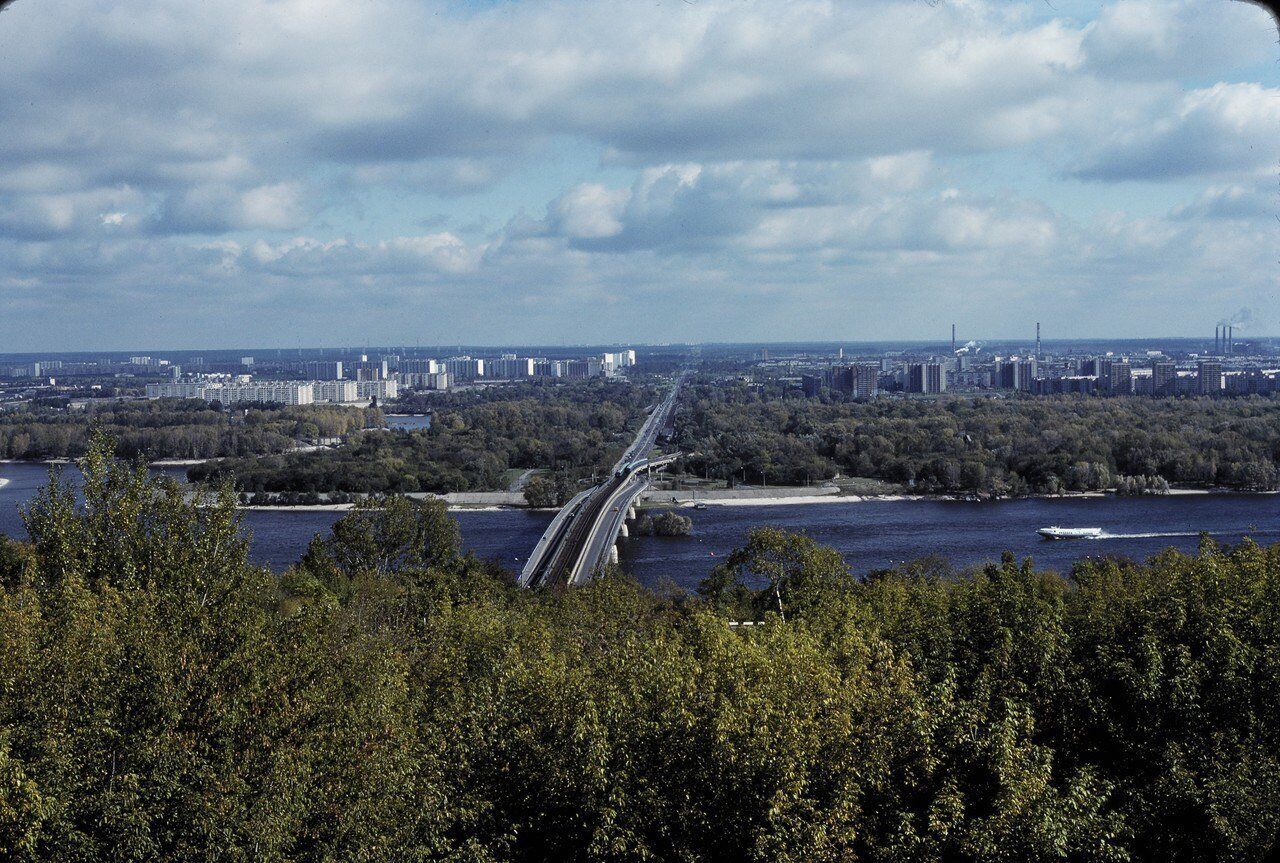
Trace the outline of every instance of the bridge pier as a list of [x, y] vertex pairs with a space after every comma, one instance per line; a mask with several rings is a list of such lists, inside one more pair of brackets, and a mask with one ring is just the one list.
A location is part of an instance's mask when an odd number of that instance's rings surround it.
[[619, 552], [616, 544], [610, 547], [609, 560], [610, 564], [617, 564], [619, 561]]
[[620, 538], [625, 538], [629, 537], [629, 532], [628, 527], [625, 520], [620, 527], [619, 534]]

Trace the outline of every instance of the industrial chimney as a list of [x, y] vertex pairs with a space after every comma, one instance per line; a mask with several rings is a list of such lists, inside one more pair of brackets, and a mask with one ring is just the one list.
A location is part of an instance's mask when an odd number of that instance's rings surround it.
[[1039, 361], [1042, 355], [1041, 348], [1041, 331], [1040, 322], [1036, 322], [1035, 356], [1036, 360]]
[[953, 323], [951, 329], [951, 351], [954, 357], [956, 354], [956, 325], [957, 324]]
[[1216, 356], [1220, 355], [1220, 338], [1221, 324], [1215, 326], [1215, 334], [1214, 355]]

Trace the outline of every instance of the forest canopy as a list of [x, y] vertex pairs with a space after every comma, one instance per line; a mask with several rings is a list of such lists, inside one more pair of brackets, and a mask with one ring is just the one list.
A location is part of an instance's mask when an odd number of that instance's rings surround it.
[[1112, 489], [1134, 492], [1160, 489], [1162, 483], [1225, 487], [1240, 490], [1268, 490], [1280, 487], [1280, 400], [1263, 398], [1227, 400], [1060, 397], [945, 397], [937, 399], [878, 399], [867, 402], [825, 403], [810, 399], [786, 398], [780, 389], [743, 384], [699, 382], [686, 388], [675, 422], [675, 444], [687, 455], [683, 465], [688, 472], [735, 481], [795, 484], [842, 475], [901, 483], [925, 492], [968, 492], [996, 496]]
[[334, 449], [263, 458], [240, 458], [201, 465], [188, 472], [192, 480], [217, 482], [229, 478], [244, 492], [394, 493], [505, 490], [508, 469], [545, 469], [569, 480], [607, 469], [622, 451], [656, 397], [653, 388], [612, 381], [586, 381], [567, 385], [524, 384], [438, 395], [431, 400], [432, 420], [427, 430], [367, 432]]
[[25, 513], [29, 542], [0, 541], [0, 848], [11, 861], [75, 860], [868, 861], [1261, 861], [1275, 858], [1280, 820], [1280, 547], [1202, 545], [1194, 557], [1170, 551], [1146, 563], [1086, 560], [1066, 578], [1011, 559], [960, 575], [917, 565], [858, 578], [831, 549], [786, 531], [758, 530], [695, 596], [657, 596], [616, 574], [574, 591], [521, 591], [495, 566], [461, 554], [439, 502], [362, 504], [280, 579], [248, 563], [230, 491], [197, 506], [168, 482], [113, 462], [100, 450], [86, 458], [86, 503], [55, 483]]
[[201, 459], [287, 452], [305, 441], [344, 436], [369, 425], [380, 426], [383, 418], [379, 410], [327, 405], [285, 406], [248, 406], [231, 414], [201, 400], [164, 399], [115, 402], [80, 411], [36, 405], [25, 410], [0, 412], [0, 457], [18, 459], [78, 458], [86, 453], [95, 430], [108, 434], [115, 443], [116, 454], [127, 459]]

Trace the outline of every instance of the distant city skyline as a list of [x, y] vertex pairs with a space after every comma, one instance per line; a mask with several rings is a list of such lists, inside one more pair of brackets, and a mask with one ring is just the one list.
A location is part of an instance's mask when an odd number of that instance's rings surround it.
[[[677, 342], [609, 342], [573, 344], [489, 343], [330, 345], [317, 344], [283, 347], [249, 344], [192, 347], [132, 346], [115, 349], [40, 350], [0, 352], [0, 362], [21, 358], [89, 356], [135, 359], [142, 353], [145, 359], [204, 354], [237, 358], [245, 354], [267, 360], [349, 358], [367, 354], [371, 361], [382, 356], [403, 355], [407, 357], [496, 356], [513, 350], [522, 356], [549, 353], [588, 354], [621, 347], [667, 353], [691, 349], [756, 349], [836, 352], [846, 349], [909, 350], [934, 350], [942, 355], [950, 352], [950, 339], [921, 337], [897, 339], [820, 339]], [[1042, 338], [1044, 350], [1093, 351], [1104, 346], [1122, 350], [1156, 350], [1162, 346], [1187, 353], [1216, 345], [1213, 335], [1169, 336]], [[1035, 348], [1035, 331], [1026, 336], [997, 337], [972, 335], [957, 340], [957, 348], [974, 347], [981, 353]], [[1236, 334], [1233, 341], [1238, 345], [1257, 344], [1266, 351], [1280, 350], [1280, 335]]]
[[303, 0], [219, 0], [195, 6], [175, 0], [20, 0], [0, 13], [0, 352], [277, 349], [360, 343], [536, 345], [918, 341], [924, 333], [1014, 341], [1042, 320], [1046, 339], [1208, 338], [1216, 321], [1235, 322], [1238, 340], [1280, 331], [1280, 195], [1280, 69], [1275, 21], [1261, 7], [1227, 0], [1122, 0], [1110, 3], [880, 0], [858, 3], [711, 0], [668, 4]]

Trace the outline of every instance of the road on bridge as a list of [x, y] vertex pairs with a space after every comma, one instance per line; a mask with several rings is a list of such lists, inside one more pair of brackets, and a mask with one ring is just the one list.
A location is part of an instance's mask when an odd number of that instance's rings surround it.
[[632, 503], [648, 485], [647, 456], [674, 409], [680, 389], [688, 373], [682, 371], [665, 399], [651, 412], [631, 445], [615, 465], [609, 478], [602, 484], [577, 496], [562, 509], [537, 544], [520, 576], [522, 586], [577, 584], [589, 579], [606, 560]]

